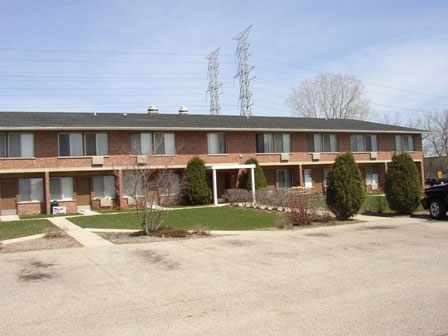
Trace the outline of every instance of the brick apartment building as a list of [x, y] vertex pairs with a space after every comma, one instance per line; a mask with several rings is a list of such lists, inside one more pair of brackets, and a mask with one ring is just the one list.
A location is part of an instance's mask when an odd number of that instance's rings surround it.
[[[395, 151], [407, 151], [412, 157], [423, 178], [423, 157], [420, 130], [402, 127], [355, 120], [334, 120], [285, 117], [258, 117], [190, 115], [184, 109], [178, 114], [159, 114], [155, 108], [147, 114], [105, 113], [60, 113], [0, 112], [0, 214], [50, 213], [50, 201], [56, 200], [70, 212], [75, 212], [83, 207], [92, 208], [111, 207], [126, 208], [131, 199], [125, 193], [123, 172], [136, 165], [146, 165], [149, 153], [151, 167], [163, 167], [167, 165], [180, 175], [188, 161], [195, 156], [201, 157], [210, 168], [209, 176], [216, 175], [216, 192], [219, 198], [225, 189], [237, 187], [241, 164], [252, 157], [258, 160], [264, 171], [270, 188], [286, 188], [299, 185], [324, 194], [327, 174], [338, 153], [352, 151], [359, 165], [367, 192], [383, 188], [387, 167]], [[212, 174], [211, 167], [222, 167]]]

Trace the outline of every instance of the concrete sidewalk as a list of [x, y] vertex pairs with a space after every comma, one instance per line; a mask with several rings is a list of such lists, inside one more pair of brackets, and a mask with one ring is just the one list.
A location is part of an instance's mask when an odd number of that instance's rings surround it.
[[67, 233], [81, 244], [86, 247], [107, 246], [113, 246], [114, 244], [104, 239], [88, 230], [84, 230], [84, 229], [72, 223], [65, 218], [59, 217], [54, 217], [50, 218], [47, 218], [50, 222], [62, 229], [66, 231]]

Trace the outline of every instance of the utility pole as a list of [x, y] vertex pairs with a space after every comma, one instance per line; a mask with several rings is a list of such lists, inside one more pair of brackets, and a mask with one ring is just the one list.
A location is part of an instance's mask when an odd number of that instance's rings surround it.
[[250, 82], [253, 78], [249, 77], [251, 71], [253, 70], [254, 66], [248, 64], [248, 58], [249, 54], [248, 52], [249, 44], [247, 41], [250, 30], [252, 26], [250, 26], [242, 32], [233, 38], [233, 39], [238, 41], [236, 52], [238, 59], [238, 66], [237, 73], [234, 78], [239, 77], [240, 87], [240, 94], [239, 98], [240, 104], [240, 115], [248, 117], [252, 115], [252, 94], [250, 88]]
[[205, 58], [209, 60], [208, 67], [208, 75], [209, 83], [207, 91], [210, 95], [210, 115], [219, 115], [221, 109], [219, 103], [219, 95], [222, 94], [222, 83], [218, 81], [219, 67], [218, 60], [218, 56], [220, 48], [218, 48]]

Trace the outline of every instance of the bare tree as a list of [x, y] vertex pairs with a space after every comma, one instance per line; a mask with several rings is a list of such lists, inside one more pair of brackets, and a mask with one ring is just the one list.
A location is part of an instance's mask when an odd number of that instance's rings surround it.
[[364, 96], [364, 87], [360, 79], [355, 77], [341, 74], [321, 74], [310, 80], [305, 80], [297, 87], [293, 89], [286, 104], [300, 117], [317, 118], [342, 119], [354, 119], [365, 120], [370, 116], [371, 112], [369, 102]]
[[424, 112], [419, 124], [420, 128], [427, 130], [428, 132], [423, 139], [424, 152], [426, 157], [437, 157], [437, 160], [442, 170], [446, 172], [448, 168], [447, 156], [448, 154], [448, 108], [440, 111]]
[[[162, 224], [168, 208], [178, 204], [181, 196], [182, 186], [182, 177], [174, 170], [169, 167], [169, 162], [171, 157], [166, 157], [165, 163], [159, 164], [163, 157], [147, 154], [145, 155], [137, 155], [135, 164], [123, 171], [123, 192], [128, 198], [128, 204], [135, 206], [137, 219], [146, 235], [148, 235], [157, 230]], [[154, 153], [156, 148], [154, 145]]]

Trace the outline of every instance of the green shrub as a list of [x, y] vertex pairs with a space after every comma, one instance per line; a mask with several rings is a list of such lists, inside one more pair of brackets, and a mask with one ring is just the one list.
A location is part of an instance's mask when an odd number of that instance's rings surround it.
[[403, 152], [403, 153], [393, 155], [392, 161], [389, 165], [386, 175], [385, 192], [387, 200], [391, 209], [401, 214], [410, 214], [417, 209], [419, 205], [422, 191], [420, 175], [413, 160], [408, 154]]
[[330, 210], [330, 211], [334, 213], [337, 219], [342, 220], [346, 220], [358, 213], [365, 199], [365, 195], [360, 172], [352, 153], [346, 153], [338, 155], [328, 175], [327, 181], [328, 185], [326, 197], [326, 203]]
[[[247, 164], [255, 164], [254, 174], [255, 184], [255, 189], [263, 188], [267, 187], [267, 184], [265, 176], [263, 171], [258, 162], [255, 158], [250, 158], [244, 163]], [[250, 169], [247, 169], [241, 176], [241, 184], [244, 189], [251, 190], [252, 186], [250, 175]]]
[[193, 157], [187, 164], [185, 172], [185, 193], [188, 203], [195, 205], [205, 204], [210, 203], [212, 195], [210, 190], [207, 184], [207, 181], [204, 161], [197, 157]]

